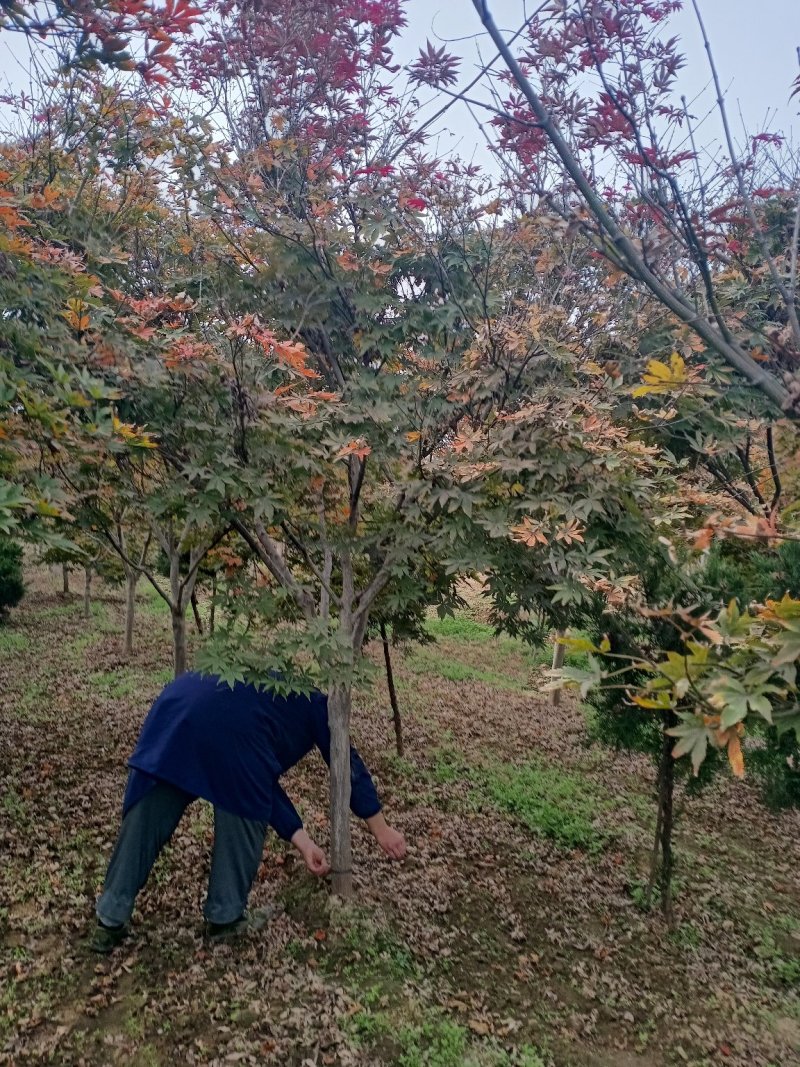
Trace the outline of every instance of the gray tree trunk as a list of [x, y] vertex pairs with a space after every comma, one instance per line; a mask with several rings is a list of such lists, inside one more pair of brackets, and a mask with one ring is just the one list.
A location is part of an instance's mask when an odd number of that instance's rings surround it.
[[199, 611], [199, 607], [196, 594], [196, 589], [193, 589], [190, 600], [196, 628], [198, 634], [202, 636], [204, 632], [203, 627], [202, 619]]
[[191, 590], [187, 590], [182, 586], [180, 572], [180, 554], [178, 545], [174, 545], [171, 552], [170, 565], [171, 617], [173, 638], [174, 674], [176, 678], [187, 671], [187, 640], [185, 616], [188, 598], [191, 594]]
[[330, 688], [328, 700], [328, 709], [331, 738], [330, 771], [330, 802], [332, 889], [335, 894], [344, 899], [351, 899], [354, 895], [350, 822], [350, 802], [351, 788], [350, 765], [350, 737], [351, 691], [350, 685], [338, 684]]
[[89, 620], [91, 616], [91, 594], [92, 572], [92, 566], [87, 566], [84, 570], [84, 598], [83, 615], [86, 620]]
[[384, 654], [387, 684], [393, 716], [397, 756], [404, 757], [404, 747], [401, 714], [395, 688], [389, 643], [387, 630], [385, 624], [380, 622], [380, 631]]
[[[552, 671], [560, 670], [563, 666], [566, 648], [558, 639], [565, 637], [565, 631], [559, 629], [556, 636], [556, 642], [554, 646], [552, 665]], [[560, 703], [562, 690], [559, 688], [551, 691], [550, 696], [550, 702], [552, 706], [558, 706]]]
[[187, 671], [187, 647], [186, 628], [185, 609], [177, 609], [173, 606], [171, 610], [171, 617], [173, 640], [173, 651], [174, 673], [175, 679]]
[[211, 600], [209, 618], [209, 634], [213, 636], [215, 629], [216, 603], [217, 587], [217, 575], [215, 571], [212, 575], [212, 581]]
[[68, 565], [65, 561], [62, 565], [63, 594], [65, 597], [70, 595], [70, 583], [69, 578], [70, 574]]
[[139, 575], [135, 571], [129, 570], [126, 574], [126, 606], [124, 640], [124, 654], [130, 656], [133, 651], [134, 625], [135, 619], [135, 603], [136, 589]]

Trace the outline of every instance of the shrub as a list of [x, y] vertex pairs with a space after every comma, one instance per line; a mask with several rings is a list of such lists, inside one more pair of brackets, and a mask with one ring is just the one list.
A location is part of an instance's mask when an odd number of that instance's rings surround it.
[[22, 566], [23, 555], [21, 546], [10, 537], [0, 536], [0, 619], [4, 616], [9, 608], [15, 606], [21, 599], [24, 593]]

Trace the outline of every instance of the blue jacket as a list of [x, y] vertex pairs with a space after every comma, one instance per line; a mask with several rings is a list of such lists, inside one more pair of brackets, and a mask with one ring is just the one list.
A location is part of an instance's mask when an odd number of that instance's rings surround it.
[[[129, 764], [131, 771], [123, 804], [123, 815], [159, 781], [164, 781], [236, 815], [271, 824], [280, 837], [288, 841], [303, 823], [277, 779], [316, 746], [329, 765], [331, 744], [326, 696], [318, 691], [308, 696], [279, 697], [239, 682], [232, 688], [215, 677], [189, 673], [167, 685], [150, 709]], [[355, 749], [351, 747], [351, 809], [356, 816], [366, 819], [382, 810], [371, 776]]]

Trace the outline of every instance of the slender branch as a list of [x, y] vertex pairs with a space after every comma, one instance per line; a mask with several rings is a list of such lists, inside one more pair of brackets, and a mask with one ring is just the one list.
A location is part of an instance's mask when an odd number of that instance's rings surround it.
[[769, 516], [770, 512], [767, 504], [758, 486], [750, 461], [750, 453], [751, 441], [748, 433], [746, 448], [736, 447], [736, 452], [751, 490], [767, 516]]
[[306, 564], [312, 572], [321, 586], [322, 590], [326, 595], [329, 603], [333, 593], [329, 585], [330, 573], [326, 579], [324, 572], [320, 572], [312, 559], [308, 550], [302, 542], [299, 537], [294, 534], [286, 522], [282, 522], [280, 527], [284, 532], [291, 543], [302, 556]]
[[631, 240], [618, 225], [592, 186], [578, 160], [553, 121], [552, 117], [526, 77], [495, 23], [486, 0], [471, 0], [487, 31], [494, 41], [515, 81], [524, 95], [566, 170], [595, 218], [621, 256], [625, 258], [638, 280], [644, 283], [659, 301], [672, 311], [716, 352], [794, 419], [800, 418], [800, 413], [792, 411], [792, 401], [787, 391], [775, 377], [768, 373], [739, 346], [728, 342], [694, 307], [683, 294], [671, 288], [651, 271]]
[[240, 518], [234, 516], [230, 519], [232, 527], [239, 533], [251, 549], [262, 561], [276, 579], [294, 598], [307, 620], [311, 620], [316, 615], [316, 607], [313, 599], [297, 580], [281, 557], [275, 542], [268, 534], [262, 523], [258, 522], [254, 524], [255, 536]]
[[733, 484], [721, 462], [714, 457], [709, 456], [704, 460], [704, 465], [725, 491], [751, 515], [757, 515], [758, 513], [744, 493]]
[[771, 473], [774, 486], [774, 494], [770, 506], [768, 514], [770, 518], [774, 515], [780, 501], [782, 493], [782, 485], [776, 459], [774, 446], [773, 427], [768, 425], [766, 432], [767, 448]]
[[[350, 503], [349, 526], [354, 532], [357, 526], [359, 500], [363, 486], [367, 463], [367, 456], [359, 460], [352, 456], [349, 467], [350, 495]], [[353, 464], [356, 464], [355, 471]]]
[[717, 96], [717, 103], [730, 156], [740, 194], [752, 226], [760, 250], [768, 267], [773, 284], [785, 303], [795, 342], [800, 349], [800, 322], [793, 296], [783, 283], [776, 263], [769, 248], [765, 235], [758, 221], [752, 199], [748, 193], [743, 174], [743, 167], [738, 157], [731, 132], [718, 73], [704, 23], [699, 8], [697, 0], [691, 0], [703, 40]]

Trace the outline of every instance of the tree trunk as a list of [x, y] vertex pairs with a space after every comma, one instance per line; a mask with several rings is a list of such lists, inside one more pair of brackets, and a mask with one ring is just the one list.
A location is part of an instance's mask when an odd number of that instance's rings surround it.
[[663, 808], [661, 800], [663, 776], [665, 765], [663, 746], [659, 761], [659, 768], [656, 787], [657, 793], [657, 817], [651, 856], [651, 863], [646, 894], [646, 902], [648, 909], [651, 905], [653, 893], [657, 882], [660, 868], [661, 842], [661, 835], [663, 819]]
[[674, 926], [674, 918], [672, 902], [672, 877], [674, 861], [672, 842], [674, 822], [674, 758], [671, 753], [675, 741], [665, 732], [677, 721], [671, 712], [665, 718], [657, 784], [658, 794], [658, 809], [650, 874], [647, 891], [648, 904], [657, 880], [660, 887], [662, 911], [670, 927]]
[[193, 589], [192, 591], [190, 600], [196, 628], [198, 634], [202, 636], [203, 634], [203, 626], [202, 619], [199, 612], [199, 607], [196, 595], [196, 589]]
[[126, 575], [126, 605], [125, 620], [124, 643], [124, 654], [130, 656], [133, 651], [133, 647], [135, 612], [135, 598], [138, 579], [138, 574], [134, 571], [128, 571]]
[[404, 749], [401, 716], [394, 682], [389, 643], [385, 624], [381, 621], [380, 630], [383, 646], [387, 683], [393, 716], [397, 755], [401, 757], [404, 755]]
[[[565, 630], [558, 630], [556, 636], [556, 642], [554, 646], [552, 664], [552, 670], [555, 671], [559, 670], [563, 667], [566, 648], [558, 639], [565, 637]], [[561, 698], [561, 688], [550, 691], [550, 704], [553, 706], [559, 706]]]
[[209, 618], [209, 634], [213, 636], [215, 629], [216, 598], [217, 590], [217, 575], [215, 571], [212, 575], [212, 591]]
[[173, 606], [171, 610], [171, 616], [173, 640], [174, 673], [175, 679], [187, 671], [187, 645], [185, 612], [184, 608], [177, 609]]
[[354, 893], [352, 867], [352, 855], [350, 821], [350, 797], [351, 793], [350, 744], [351, 687], [342, 683], [331, 686], [328, 702], [329, 723], [331, 736], [330, 769], [330, 804], [332, 885], [333, 893], [344, 899], [351, 899]]
[[70, 595], [69, 568], [68, 564], [65, 561], [62, 566], [63, 595], [66, 597]]
[[91, 565], [84, 568], [84, 600], [83, 615], [86, 620], [89, 620], [91, 616], [91, 594], [92, 572]]
[[660, 802], [662, 814], [661, 839], [662, 864], [661, 871], [661, 898], [662, 910], [670, 928], [674, 927], [674, 919], [672, 895], [673, 854], [672, 843], [674, 820], [673, 812], [674, 790], [674, 759], [671, 753], [674, 742], [665, 732], [663, 750], [665, 763]]

